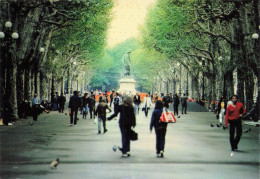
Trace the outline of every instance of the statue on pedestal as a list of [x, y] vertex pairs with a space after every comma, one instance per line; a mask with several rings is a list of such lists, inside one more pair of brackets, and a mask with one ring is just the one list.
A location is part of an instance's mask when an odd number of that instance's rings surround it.
[[131, 51], [129, 50], [123, 57], [123, 62], [124, 72], [123, 76], [130, 76], [131, 75], [130, 70], [130, 63], [131, 63], [130, 59], [130, 55]]

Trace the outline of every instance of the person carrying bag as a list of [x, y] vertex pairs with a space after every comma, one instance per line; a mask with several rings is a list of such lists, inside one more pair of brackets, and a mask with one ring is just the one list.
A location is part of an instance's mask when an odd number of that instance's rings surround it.
[[[167, 112], [164, 112], [164, 108], [163, 103], [161, 100], [157, 100], [155, 104], [155, 108], [152, 114], [150, 125], [150, 133], [152, 133], [152, 130], [154, 126], [156, 137], [156, 153], [157, 157], [161, 157], [160, 158], [164, 157], [165, 139], [167, 128], [168, 123], [166, 122], [162, 122], [161, 120], [161, 116], [164, 115], [167, 119]], [[176, 119], [175, 120], [176, 122]]]

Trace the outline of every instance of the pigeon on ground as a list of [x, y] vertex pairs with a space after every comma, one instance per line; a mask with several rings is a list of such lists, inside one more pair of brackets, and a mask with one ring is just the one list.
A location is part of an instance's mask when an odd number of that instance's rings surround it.
[[214, 127], [216, 127], [212, 124], [209, 126]]
[[114, 152], [116, 152], [117, 148], [115, 144], [112, 149], [113, 149]]
[[67, 113], [64, 114], [67, 115]]
[[50, 167], [52, 169], [56, 169], [59, 163], [59, 158], [57, 158], [57, 159], [51, 162]]

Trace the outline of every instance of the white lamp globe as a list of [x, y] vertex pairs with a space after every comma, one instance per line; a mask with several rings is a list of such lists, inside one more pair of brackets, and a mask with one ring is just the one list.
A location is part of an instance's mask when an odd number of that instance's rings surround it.
[[5, 36], [4, 32], [0, 32], [0, 38], [5, 38]]
[[13, 32], [11, 36], [12, 36], [13, 39], [18, 39], [19, 38], [19, 34], [17, 32]]
[[259, 37], [260, 36], [256, 33], [255, 32], [252, 36], [253, 39], [258, 39]]
[[10, 28], [12, 27], [12, 23], [9, 21], [8, 20], [5, 24], [5, 27]]

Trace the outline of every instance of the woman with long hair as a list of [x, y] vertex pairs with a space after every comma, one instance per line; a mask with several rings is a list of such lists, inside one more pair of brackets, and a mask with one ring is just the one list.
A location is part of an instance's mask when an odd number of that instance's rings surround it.
[[131, 127], [135, 127], [136, 125], [136, 120], [134, 112], [133, 101], [133, 100], [130, 96], [126, 96], [128, 97], [125, 97], [122, 104], [117, 107], [115, 112], [111, 116], [106, 119], [110, 120], [113, 119], [115, 117], [120, 113], [119, 122], [119, 126], [121, 133], [122, 144], [122, 148], [120, 148], [118, 149], [122, 151], [122, 157], [130, 157], [130, 135]]

